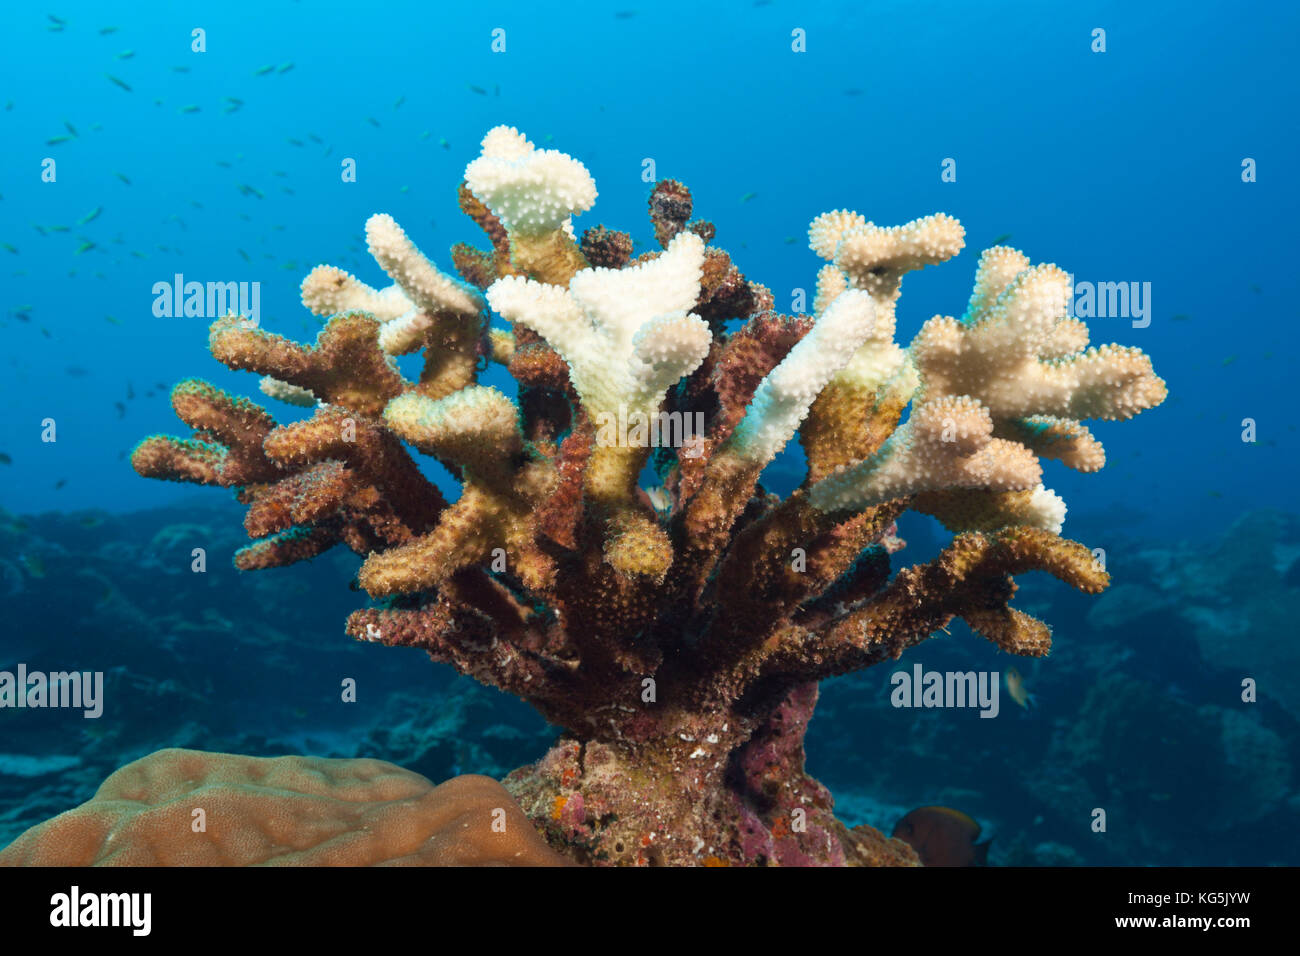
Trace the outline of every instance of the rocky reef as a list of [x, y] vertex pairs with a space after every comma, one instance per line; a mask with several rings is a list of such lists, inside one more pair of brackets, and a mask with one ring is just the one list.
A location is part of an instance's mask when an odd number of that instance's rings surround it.
[[[1049, 626], [1012, 606], [1016, 574], [1042, 569], [1083, 592], [1101, 592], [1109, 579], [1086, 546], [1061, 537], [1066, 504], [1042, 484], [1040, 457], [1095, 472], [1105, 457], [1084, 420], [1124, 420], [1163, 401], [1166, 388], [1138, 349], [1089, 345], [1085, 324], [1067, 316], [1068, 275], [1004, 246], [982, 252], [965, 314], [930, 318], [906, 348], [895, 342], [895, 309], [906, 273], [953, 258], [964, 245], [961, 224], [942, 213], [886, 229], [842, 209], [815, 218], [810, 246], [823, 260], [812, 314], [778, 314], [768, 289], [747, 279], [694, 212], [690, 190], [673, 180], [656, 183], [648, 206], [660, 250], [634, 257], [629, 235], [598, 226], [577, 236], [571, 221], [595, 202], [595, 183], [580, 162], [501, 126], [488, 133], [460, 188], [461, 209], [487, 233], [489, 249], [453, 248], [460, 281], [440, 272], [387, 214], [366, 223], [369, 250], [393, 284], [377, 290], [338, 268], [319, 266], [302, 283], [303, 304], [328, 320], [314, 345], [294, 343], [233, 314], [212, 325], [211, 353], [229, 368], [259, 372], [267, 396], [316, 409], [310, 419], [282, 426], [262, 407], [193, 378], [175, 386], [171, 403], [194, 437], [150, 436], [131, 455], [140, 475], [231, 488], [247, 509], [237, 567], [251, 571], [311, 559], [340, 543], [365, 558], [357, 579], [376, 604], [350, 615], [347, 631], [361, 641], [424, 648], [432, 659], [528, 702], [564, 734], [541, 760], [507, 775], [505, 785], [553, 849], [583, 863], [754, 865], [915, 863], [911, 849], [867, 826], [843, 826], [828, 791], [805, 773], [803, 739], [823, 679], [894, 659], [959, 618], [1006, 653], [1040, 657], [1052, 646]], [[955, 535], [934, 560], [900, 568], [895, 522], [908, 509], [933, 516]], [[796, 435], [808, 460], [806, 480], [783, 500], [763, 489], [760, 473]], [[462, 485], [453, 503], [423, 474], [411, 449], [440, 461]], [[517, 400], [478, 381], [488, 363], [503, 365], [519, 386]], [[403, 376], [396, 357], [423, 352], [418, 377]]]

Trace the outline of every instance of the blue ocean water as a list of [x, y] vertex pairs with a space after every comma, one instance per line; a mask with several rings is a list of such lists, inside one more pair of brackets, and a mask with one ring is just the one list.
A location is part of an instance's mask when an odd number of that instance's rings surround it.
[[[1143, 348], [1169, 386], [1169, 400], [1131, 422], [1096, 424], [1109, 463], [1092, 476], [1047, 463], [1044, 481], [1070, 503], [1065, 534], [1106, 550], [1152, 590], [1195, 556], [1259, 547], [1239, 529], [1250, 512], [1293, 512], [1297, 440], [1293, 374], [1300, 281], [1291, 226], [1300, 212], [1295, 176], [1297, 74], [1291, 54], [1300, 8], [1287, 3], [695, 3], [623, 1], [594, 10], [520, 3], [441, 8], [419, 3], [56, 3], [0, 12], [0, 341], [4, 342], [0, 395], [0, 508], [71, 555], [93, 530], [100, 556], [148, 509], [170, 509], [149, 534], [227, 502], [226, 493], [139, 479], [126, 456], [148, 433], [184, 433], [165, 397], [174, 381], [194, 374], [237, 393], [256, 395], [256, 377], [224, 370], [206, 351], [208, 319], [154, 315], [156, 282], [259, 282], [262, 327], [309, 340], [320, 325], [299, 303], [298, 282], [318, 262], [338, 265], [379, 286], [384, 276], [365, 252], [362, 225], [373, 212], [390, 212], [437, 265], [450, 272], [449, 245], [482, 238], [456, 206], [456, 187], [487, 129], [506, 123], [585, 162], [601, 192], [577, 228], [603, 223], [652, 245], [643, 168], [684, 182], [743, 272], [774, 289], [778, 311], [812, 288], [820, 261], [807, 247], [807, 223], [826, 209], [852, 208], [885, 225], [944, 210], [965, 224], [968, 248], [952, 262], [907, 276], [899, 309], [898, 341], [907, 342], [927, 317], [963, 313], [980, 249], [1000, 241], [1063, 267], [1082, 283], [1138, 283], [1148, 314], [1088, 319], [1093, 340]], [[252, 613], [235, 595], [256, 595], [295, 667], [332, 675], [329, 665], [288, 644], [345, 644], [341, 618], [365, 596], [347, 591], [348, 557], [269, 574], [299, 606], [222, 568], [220, 591], [151, 596], [147, 619], [172, 622], [210, 604], [241, 630]], [[100, 607], [104, 586], [156, 591], [160, 572], [136, 565], [144, 540], [130, 558], [60, 591], [58, 601], [87, 602], [76, 621], [53, 606], [51, 576], [22, 570], [25, 551], [6, 555], [6, 589], [26, 602], [0, 639], [3, 662], [36, 653], [29, 639], [87, 641], [92, 630], [140, 630]], [[1205, 675], [1224, 662], [1190, 663], [1167, 632], [1195, 626], [1126, 614], [1133, 677], [1210, 706]], [[904, 807], [936, 784], [904, 761], [893, 781], [846, 755], [865, 746], [867, 717], [843, 716], [819, 758], [845, 789]], [[1091, 688], [1126, 663], [1102, 652], [1077, 659], [1040, 723], [1013, 725], [1005, 745], [1048, 751], [1051, 733], [1074, 724]], [[279, 734], [310, 746], [312, 729], [331, 723], [308, 709], [295, 726], [261, 718], [255, 693], [239, 709], [225, 696], [194, 712], [193, 744], [218, 749], [238, 733]], [[1281, 585], [1233, 638], [1247, 644], [1267, 626], [1292, 627], [1293, 540], [1270, 524]], [[988, 813], [1016, 826], [1012, 803], [1033, 787], [995, 798], [1018, 763], [948, 786], [979, 795]], [[448, 675], [374, 663], [383, 693], [466, 690]], [[1047, 583], [1032, 592], [1067, 634], [1089, 610], [1086, 600]], [[53, 730], [33, 749], [10, 713], [0, 753], [77, 752]], [[1269, 725], [1295, 760], [1295, 700], [1287, 700]], [[1279, 862], [1258, 848], [1235, 855], [1218, 845], [1190, 862]], [[1178, 858], [1177, 836], [1148, 842], [1125, 863]], [[1225, 597], [1197, 621], [1252, 600], [1232, 585], [1205, 579]], [[799, 479], [795, 454], [773, 465], [770, 485], [784, 491]], [[485, 705], [484, 726], [530, 720], [500, 701]], [[210, 521], [238, 546], [238, 511], [232, 507]], [[238, 685], [234, 661], [209, 660], [216, 685]], [[910, 538], [937, 546], [941, 531], [917, 521]], [[827, 689], [835, 713], [854, 714], [851, 694]], [[1269, 813], [1292, 813], [1288, 782]], [[341, 180], [343, 159], [356, 160], [356, 182]], [[119, 750], [127, 758], [148, 742], [135, 736]], [[1035, 682], [1050, 682], [1051, 661], [1032, 671]], [[493, 30], [505, 30], [505, 52], [492, 51]], [[77, 633], [50, 632], [50, 614]]]

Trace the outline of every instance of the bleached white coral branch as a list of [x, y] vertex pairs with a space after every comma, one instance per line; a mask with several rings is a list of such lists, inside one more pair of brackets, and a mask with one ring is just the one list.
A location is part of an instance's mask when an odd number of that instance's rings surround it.
[[425, 345], [427, 331], [440, 321], [471, 320], [481, 316], [486, 302], [477, 290], [440, 272], [419, 250], [390, 215], [378, 214], [366, 221], [367, 249], [396, 283], [378, 291], [340, 268], [318, 264], [301, 283], [302, 303], [315, 314], [326, 316], [352, 311], [367, 311], [382, 323], [379, 344], [387, 355], [407, 354]]
[[595, 181], [581, 162], [557, 150], [537, 150], [523, 134], [513, 127], [499, 126], [490, 131], [482, 142], [482, 155], [468, 165], [465, 171], [466, 182], [472, 193], [490, 209], [512, 235], [533, 236], [553, 232], [565, 227], [569, 217], [589, 209], [597, 197]]
[[993, 422], [988, 411], [975, 399], [965, 396], [946, 396], [914, 407], [909, 420], [897, 429], [873, 456], [853, 465], [843, 467], [815, 484], [810, 491], [810, 502], [822, 511], [855, 510], [921, 492], [960, 488], [999, 491], [1019, 491], [1037, 487], [1042, 473], [1036, 456], [1021, 444], [993, 437]]
[[851, 290], [843, 293], [817, 318], [812, 328], [759, 384], [744, 417], [732, 435], [731, 446], [751, 462], [762, 465], [772, 460], [793, 436], [819, 394], [837, 373], [845, 367], [864, 343], [875, 335], [876, 313], [874, 301], [866, 292]]
[[368, 250], [414, 306], [429, 315], [444, 313], [466, 318], [477, 316], [484, 308], [483, 298], [477, 290], [440, 272], [420, 251], [390, 215], [377, 213], [368, 220], [365, 227]]
[[1111, 344], [1085, 350], [1088, 329], [1081, 322], [1066, 315], [1070, 287], [1068, 275], [1053, 264], [1028, 267], [1028, 260], [1016, 251], [999, 247], [986, 251], [981, 258], [971, 302], [961, 322], [939, 315], [927, 321], [911, 344], [911, 353], [922, 378], [925, 399], [963, 394], [978, 398], [989, 410], [999, 436], [1019, 441], [1045, 457], [1057, 458], [1079, 470], [1094, 471], [1104, 463], [1104, 450], [1079, 419], [1124, 420], [1163, 401], [1166, 384], [1153, 373], [1149, 358], [1139, 350]]
[[363, 311], [371, 314], [381, 321], [391, 320], [410, 310], [413, 305], [397, 286], [391, 286], [378, 291], [342, 269], [326, 265], [317, 265], [301, 283], [301, 297], [303, 305], [316, 315], [329, 316], [350, 311]]
[[940, 212], [899, 226], [883, 227], [875, 225], [856, 212], [837, 210], [817, 216], [809, 228], [810, 247], [819, 255], [833, 262], [846, 277], [851, 287], [865, 290], [878, 297], [896, 300], [903, 275], [926, 265], [942, 262], [957, 254], [964, 246], [964, 230], [955, 218]]
[[499, 315], [537, 331], [569, 363], [571, 381], [590, 415], [619, 414], [620, 408], [652, 415], [657, 410], [667, 388], [700, 365], [708, 351], [712, 338], [707, 323], [689, 311], [698, 298], [704, 258], [704, 242], [693, 233], [680, 233], [663, 253], [649, 262], [619, 270], [597, 268], [578, 271], [567, 289], [518, 276], [500, 278], [487, 290], [488, 302]]
[[270, 376], [263, 376], [259, 382], [259, 388], [264, 394], [288, 404], [300, 407], [312, 407], [318, 404], [318, 398], [308, 389], [288, 383]]
[[407, 312], [386, 322], [381, 326], [378, 341], [381, 348], [386, 355], [402, 355], [418, 350], [425, 341], [425, 334], [434, 324], [433, 318], [427, 313], [412, 308]]

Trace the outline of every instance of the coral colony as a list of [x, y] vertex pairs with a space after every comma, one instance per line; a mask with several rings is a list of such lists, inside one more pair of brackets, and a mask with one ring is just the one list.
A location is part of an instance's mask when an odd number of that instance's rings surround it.
[[[747, 280], [692, 212], [691, 192], [675, 180], [657, 182], [648, 205], [660, 250], [633, 257], [631, 236], [597, 225], [577, 237], [570, 218], [594, 205], [597, 187], [583, 164], [556, 150], [538, 150], [513, 127], [489, 131], [460, 188], [460, 206], [490, 238], [490, 251], [457, 244], [451, 254], [464, 283], [439, 272], [387, 214], [367, 221], [368, 249], [394, 284], [377, 290], [340, 269], [319, 265], [302, 283], [303, 304], [328, 320], [313, 347], [294, 343], [231, 314], [211, 326], [211, 353], [229, 368], [259, 372], [268, 397], [316, 409], [311, 419], [279, 427], [264, 408], [193, 378], [176, 385], [171, 404], [195, 438], [148, 437], [131, 459], [141, 476], [230, 487], [248, 508], [245, 527], [253, 541], [234, 557], [243, 570], [291, 565], [341, 543], [365, 558], [358, 580], [376, 606], [351, 614], [346, 630], [359, 640], [425, 649], [432, 658], [528, 702], [565, 733], [537, 763], [510, 773], [504, 784], [549, 845], [570, 860], [586, 863], [748, 865], [915, 863], [910, 846], [835, 820], [831, 795], [804, 772], [803, 738], [822, 679], [895, 659], [958, 617], [1009, 654], [1045, 656], [1050, 628], [1011, 606], [1017, 573], [1042, 569], [1084, 592], [1101, 592], [1109, 578], [1084, 545], [1060, 537], [1066, 504], [1041, 483], [1040, 457], [1089, 473], [1104, 465], [1104, 449], [1081, 420], [1124, 420], [1162, 402], [1167, 390], [1142, 351], [1110, 344], [1087, 349], [1087, 326], [1067, 314], [1068, 274], [1001, 245], [981, 254], [964, 316], [930, 318], [906, 349], [894, 341], [896, 303], [906, 273], [953, 258], [964, 246], [962, 225], [941, 213], [888, 229], [843, 209], [819, 215], [810, 226], [811, 247], [822, 259], [813, 315], [780, 315], [767, 288]], [[955, 536], [934, 561], [897, 569], [896, 519], [909, 509], [936, 517]], [[806, 480], [784, 500], [762, 489], [759, 474], [796, 435], [807, 457]], [[414, 453], [434, 456], [463, 484], [452, 503], [417, 468]], [[503, 364], [518, 383], [518, 401], [476, 380], [487, 361]], [[419, 379], [404, 378], [393, 357], [424, 350]], [[647, 463], [660, 475], [656, 488], [638, 483]], [[489, 327], [493, 312], [511, 331]]]

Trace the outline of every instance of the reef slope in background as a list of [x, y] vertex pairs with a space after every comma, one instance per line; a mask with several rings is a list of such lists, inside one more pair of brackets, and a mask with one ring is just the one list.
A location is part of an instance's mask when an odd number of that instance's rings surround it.
[[[1072, 622], [1048, 665], [1025, 673], [1038, 702], [1033, 716], [953, 721], [949, 712], [899, 711], [889, 706], [887, 673], [869, 672], [827, 681], [807, 738], [810, 771], [834, 789], [837, 815], [848, 824], [870, 824], [887, 832], [910, 807], [933, 803], [960, 806], [976, 816], [994, 836], [990, 862], [1044, 865], [1269, 865], [1300, 860], [1300, 800], [1293, 791], [1300, 695], [1286, 691], [1290, 709], [1267, 699], [1238, 720], [1222, 718], [1226, 693], [1248, 671], [1285, 677], [1293, 645], [1278, 622], [1300, 614], [1300, 518], [1273, 512], [1251, 512], [1216, 542], [1164, 543], [1134, 537], [1131, 516], [1084, 518], [1095, 538], [1122, 541], [1111, 566], [1125, 583], [1093, 604], [1048, 582], [1027, 580], [1020, 599], [1045, 617]], [[548, 746], [555, 732], [522, 703], [406, 654], [342, 639], [340, 623], [356, 596], [338, 585], [355, 575], [357, 561], [342, 553], [277, 574], [241, 575], [219, 561], [204, 576], [188, 572], [190, 548], [202, 542], [230, 550], [241, 545], [237, 505], [202, 497], [177, 507], [119, 515], [92, 512], [0, 518], [3, 550], [3, 575], [9, 624], [4, 640], [9, 656], [48, 671], [71, 659], [108, 672], [106, 717], [96, 722], [53, 711], [6, 711], [8, 745], [0, 756], [0, 847], [30, 828], [88, 800], [116, 768], [158, 749], [180, 747], [274, 755], [295, 752], [384, 759], [437, 781], [465, 772], [501, 778]], [[988, 648], [954, 635], [913, 652], [927, 668], [962, 669], [1002, 665]], [[1078, 813], [1116, 786], [1123, 827], [1101, 836], [1079, 825]], [[1242, 574], [1267, 584], [1243, 614], [1233, 595]], [[168, 569], [166, 595], [133, 570], [147, 561]], [[1154, 719], [1173, 759], [1148, 759]], [[286, 609], [274, 597], [285, 587], [318, 598]], [[340, 702], [340, 675], [358, 680], [357, 703]], [[905, 532], [912, 547], [936, 547], [919, 528]], [[1202, 645], [1223, 648], [1217, 657], [1200, 658]], [[1196, 712], [1205, 711], [1218, 728], [1210, 734]], [[1196, 800], [1174, 797], [1190, 780]]]

